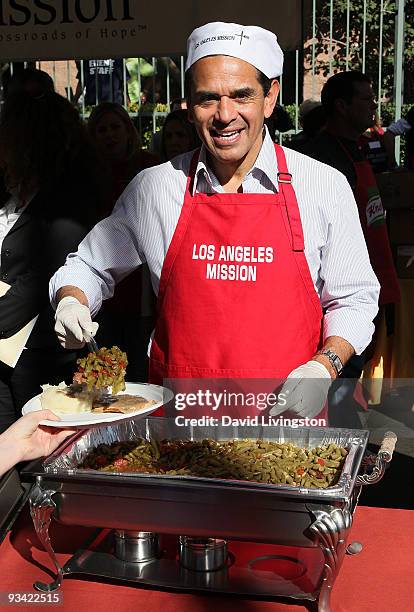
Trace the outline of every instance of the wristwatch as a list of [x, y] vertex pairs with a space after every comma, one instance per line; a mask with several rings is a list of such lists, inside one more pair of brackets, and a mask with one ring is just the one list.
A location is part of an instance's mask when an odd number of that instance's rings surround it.
[[337, 354], [331, 350], [327, 348], [321, 350], [316, 353], [318, 355], [323, 355], [327, 356], [331, 364], [335, 370], [338, 376], [342, 373], [343, 369], [343, 364], [341, 360]]

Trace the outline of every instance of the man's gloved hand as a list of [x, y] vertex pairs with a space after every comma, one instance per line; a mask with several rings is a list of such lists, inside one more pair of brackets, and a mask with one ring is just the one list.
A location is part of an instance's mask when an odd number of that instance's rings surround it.
[[271, 408], [269, 414], [272, 416], [277, 416], [284, 412], [288, 411], [302, 417], [312, 418], [319, 414], [324, 406], [332, 379], [327, 369], [321, 363], [311, 360], [295, 369], [289, 374], [282, 387], [278, 393], [286, 399], [285, 405], [277, 404]]
[[92, 322], [90, 311], [88, 307], [81, 304], [75, 297], [67, 296], [62, 299], [58, 304], [55, 315], [55, 331], [62, 346], [67, 349], [77, 349], [83, 347], [85, 343], [83, 332], [86, 331], [89, 335], [94, 336], [99, 326], [98, 323]]

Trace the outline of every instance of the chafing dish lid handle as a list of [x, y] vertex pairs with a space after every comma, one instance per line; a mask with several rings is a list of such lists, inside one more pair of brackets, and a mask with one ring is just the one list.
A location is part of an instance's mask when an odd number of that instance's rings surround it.
[[389, 431], [384, 434], [384, 437], [379, 450], [379, 454], [383, 457], [384, 461], [389, 462], [391, 461], [392, 457], [396, 445], [397, 439], [397, 435], [393, 432]]

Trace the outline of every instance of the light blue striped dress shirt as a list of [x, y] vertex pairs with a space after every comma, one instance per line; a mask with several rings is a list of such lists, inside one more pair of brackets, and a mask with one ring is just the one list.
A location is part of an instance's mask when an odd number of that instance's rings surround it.
[[[325, 312], [323, 327], [324, 338], [334, 335], [346, 339], [354, 348], [357, 354], [361, 353], [370, 342], [374, 328], [372, 322], [378, 310], [379, 285], [370, 263], [354, 197], [346, 179], [341, 173], [330, 167], [288, 148], [283, 148], [299, 205], [305, 240], [305, 254], [313, 281]], [[50, 281], [50, 295], [53, 304], [57, 290], [64, 285], [76, 285], [86, 294], [92, 313], [96, 313], [104, 300], [112, 296], [115, 284], [143, 262], [148, 262], [153, 288], [157, 294], [163, 262], [180, 215], [192, 153], [188, 153], [161, 165], [144, 170], [133, 179], [120, 197], [111, 216], [97, 224], [81, 243], [77, 252], [69, 255], [65, 265], [58, 270]], [[277, 192], [277, 162], [273, 144], [267, 131], [261, 150], [253, 168], [247, 173], [242, 185], [244, 192], [267, 193]], [[200, 192], [223, 192], [222, 187], [206, 163], [206, 152], [202, 147], [193, 188]]]

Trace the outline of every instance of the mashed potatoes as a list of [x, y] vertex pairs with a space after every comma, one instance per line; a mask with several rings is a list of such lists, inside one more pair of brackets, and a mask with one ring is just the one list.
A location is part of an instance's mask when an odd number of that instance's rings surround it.
[[42, 387], [43, 391], [40, 397], [42, 409], [48, 409], [57, 414], [76, 414], [86, 412], [90, 412], [92, 409], [92, 395], [86, 392], [82, 392], [75, 395], [69, 392], [67, 385], [62, 381], [58, 386], [48, 385], [43, 385]]

